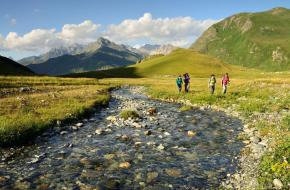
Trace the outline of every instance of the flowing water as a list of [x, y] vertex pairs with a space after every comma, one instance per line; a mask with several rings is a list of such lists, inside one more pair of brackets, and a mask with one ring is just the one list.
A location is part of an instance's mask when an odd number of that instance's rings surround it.
[[[36, 139], [34, 144], [20, 148], [0, 150], [0, 189], [213, 189], [217, 188], [228, 173], [233, 173], [237, 168], [237, 157], [243, 145], [237, 138], [242, 129], [242, 122], [236, 118], [232, 118], [221, 112], [203, 111], [198, 109], [182, 112], [178, 111], [181, 105], [152, 100], [141, 94], [139, 88], [122, 88], [112, 92], [112, 99], [108, 107], [98, 112], [89, 119], [82, 121], [84, 125], [77, 130], [69, 125], [61, 128], [57, 127], [47, 131]], [[136, 108], [142, 117], [141, 119], [124, 121], [118, 118], [120, 111], [126, 108]], [[146, 110], [153, 107], [157, 109], [157, 114], [149, 115]], [[112, 122], [107, 120], [107, 116], [117, 116], [111, 118]]]

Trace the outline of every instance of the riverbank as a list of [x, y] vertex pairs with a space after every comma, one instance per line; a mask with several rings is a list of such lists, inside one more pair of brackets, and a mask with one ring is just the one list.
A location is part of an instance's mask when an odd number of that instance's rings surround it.
[[29, 142], [48, 128], [76, 120], [87, 116], [94, 111], [96, 107], [106, 105], [109, 100], [109, 94], [110, 86], [100, 84], [96, 79], [68, 79], [49, 77], [0, 77], [1, 84], [0, 89], [0, 146], [14, 146]]

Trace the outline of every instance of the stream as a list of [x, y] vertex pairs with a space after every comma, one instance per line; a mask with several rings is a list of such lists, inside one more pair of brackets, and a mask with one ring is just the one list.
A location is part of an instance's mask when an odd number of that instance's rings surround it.
[[[101, 110], [90, 117], [79, 122], [61, 127], [55, 127], [45, 132], [34, 141], [33, 145], [17, 148], [4, 149], [0, 150], [0, 189], [8, 190], [15, 189], [70, 189], [74, 190], [99, 189], [163, 189], [216, 189], [227, 175], [233, 173], [237, 170], [238, 161], [237, 157], [244, 144], [237, 138], [242, 129], [242, 124], [239, 119], [228, 116], [224, 113], [207, 110], [194, 109], [183, 112], [179, 111], [180, 105], [150, 99], [142, 94], [142, 88], [136, 87], [125, 87], [114, 91], [108, 107]], [[136, 109], [142, 118], [137, 119], [130, 119], [125, 121], [118, 116], [123, 109]]]

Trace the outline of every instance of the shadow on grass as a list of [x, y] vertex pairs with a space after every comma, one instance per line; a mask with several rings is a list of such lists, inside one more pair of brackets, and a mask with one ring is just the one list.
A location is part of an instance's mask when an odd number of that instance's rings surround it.
[[129, 67], [120, 67], [118, 68], [109, 69], [107, 70], [93, 71], [81, 73], [75, 73], [61, 76], [61, 77], [65, 77], [82, 78], [95, 78], [99, 79], [108, 78], [141, 78], [142, 76], [137, 74], [136, 69], [137, 68]]

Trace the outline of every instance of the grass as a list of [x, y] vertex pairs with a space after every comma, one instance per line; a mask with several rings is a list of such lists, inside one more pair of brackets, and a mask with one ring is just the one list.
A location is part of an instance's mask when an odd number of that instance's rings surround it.
[[[104, 105], [108, 103], [109, 97], [108, 91], [110, 86], [100, 84], [97, 80], [89, 79], [67, 79], [48, 77], [0, 77], [1, 84], [0, 91], [0, 146], [10, 146], [24, 143], [32, 139], [46, 129], [50, 127], [55, 126], [57, 121], [68, 122], [87, 115], [92, 111], [95, 106]], [[24, 92], [20, 92], [18, 88], [22, 86], [27, 86], [31, 87], [31, 91]]]
[[[193, 44], [193, 48], [203, 51], [203, 52], [218, 58], [228, 63], [249, 67], [261, 69], [268, 71], [282, 71], [289, 70], [290, 66], [289, 61], [290, 55], [289, 34], [288, 32], [290, 28], [289, 24], [287, 24], [290, 17], [290, 9], [281, 9], [281, 14], [273, 14], [273, 11], [268, 11], [256, 13], [248, 13], [238, 14], [233, 17], [230, 17], [220, 22], [215, 24], [207, 31]], [[279, 58], [273, 59], [272, 54], [278, 49]], [[249, 28], [243, 32], [247, 23], [251, 23]]]
[[136, 119], [134, 118], [138, 118], [140, 117], [137, 111], [135, 110], [122, 110], [120, 114], [120, 117], [124, 119], [125, 120], [130, 119], [128, 118]]
[[192, 110], [194, 108], [192, 106], [184, 105], [178, 109], [183, 112], [186, 111]]

